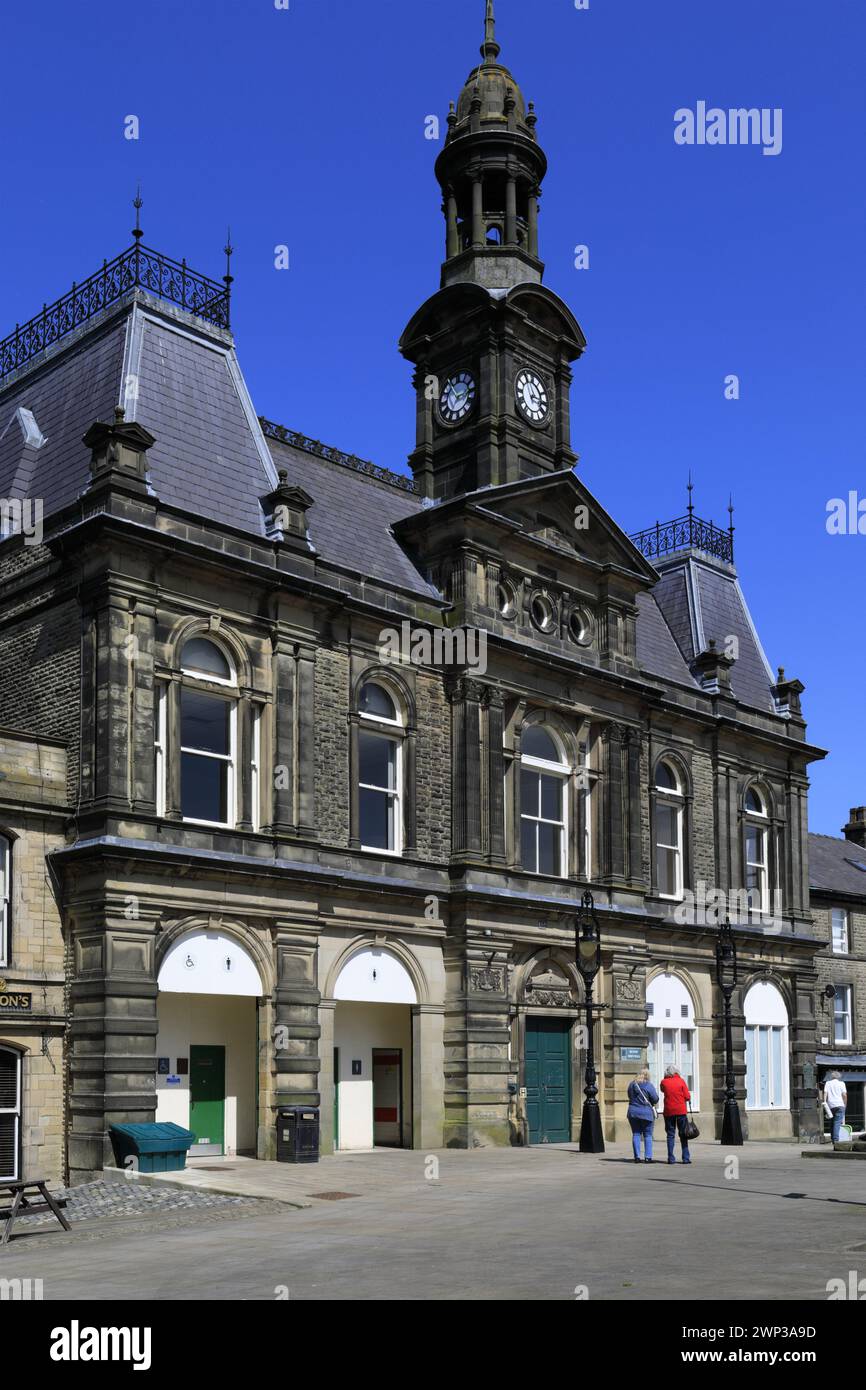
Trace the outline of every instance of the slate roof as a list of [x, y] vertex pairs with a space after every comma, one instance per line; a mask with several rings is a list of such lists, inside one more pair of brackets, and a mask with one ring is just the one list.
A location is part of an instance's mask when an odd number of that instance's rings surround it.
[[744, 597], [733, 569], [694, 552], [690, 552], [661, 565], [661, 579], [652, 592], [685, 663], [690, 664], [699, 653], [694, 648], [706, 649], [712, 638], [723, 652], [730, 637], [737, 638], [738, 656], [731, 669], [732, 693], [741, 704], [764, 711], [775, 712], [775, 702], [771, 689], [774, 679], [755, 633]]
[[[442, 599], [393, 535], [393, 526], [423, 509], [422, 498], [372, 472], [370, 465], [353, 466], [346, 456], [321, 457], [321, 452], [261, 431], [229, 336], [138, 291], [127, 302], [114, 306], [0, 388], [0, 497], [42, 497], [46, 516], [74, 503], [90, 482], [89, 454], [81, 438], [95, 419], [110, 420], [118, 402], [156, 437], [149, 454], [150, 482], [162, 502], [177, 509], [263, 537], [268, 533], [263, 499], [276, 487], [279, 469], [314, 498], [307, 514], [311, 540], [323, 562], [425, 598]], [[741, 655], [732, 670], [733, 692], [742, 703], [772, 711], [771, 678], [756, 639], [733, 570], [690, 553], [666, 563], [653, 593], [639, 595], [638, 663], [649, 675], [698, 689], [688, 665], [695, 657], [693, 632], [703, 646], [713, 636], [722, 647], [728, 635], [737, 636]], [[15, 412], [29, 409], [45, 440], [40, 448], [27, 447]]]
[[276, 467], [287, 472], [289, 482], [302, 486], [315, 500], [307, 514], [310, 539], [323, 558], [353, 572], [396, 585], [422, 596], [441, 598], [440, 592], [423, 578], [392, 534], [390, 526], [422, 509], [421, 499], [344, 465], [327, 461], [270, 437], [268, 442]]
[[[808, 837], [809, 845], [809, 879], [811, 888], [827, 892], [838, 892], [866, 897], [866, 850], [846, 839], [810, 832]], [[856, 867], [857, 863], [864, 865], [863, 870]]]

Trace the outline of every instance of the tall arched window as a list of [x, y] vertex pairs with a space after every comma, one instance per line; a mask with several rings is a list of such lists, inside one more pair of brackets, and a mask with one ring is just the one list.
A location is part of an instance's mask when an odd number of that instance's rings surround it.
[[521, 863], [527, 872], [564, 877], [568, 872], [567, 834], [568, 820], [567, 786], [571, 768], [553, 737], [542, 725], [530, 725], [523, 732], [521, 740], [520, 799]]
[[745, 885], [750, 897], [750, 902], [758, 912], [764, 913], [769, 911], [769, 830], [768, 797], [762, 789], [756, 786], [749, 786], [743, 803], [746, 815], [744, 836]]
[[403, 719], [397, 703], [384, 685], [371, 681], [361, 687], [358, 706], [360, 721], [358, 744], [359, 837], [362, 848], [400, 855], [403, 847]]
[[658, 896], [674, 900], [682, 900], [684, 887], [684, 791], [681, 778], [674, 764], [663, 759], [656, 765], [653, 809], [655, 885]]
[[11, 957], [11, 943], [10, 936], [12, 851], [10, 841], [4, 836], [0, 834], [0, 967], [9, 965]]
[[221, 647], [207, 638], [193, 637], [184, 644], [181, 657], [183, 681], [180, 696], [181, 806], [183, 819], [205, 824], [227, 826], [235, 825], [237, 817], [237, 676], [233, 665]]
[[0, 1181], [13, 1181], [19, 1178], [20, 1133], [21, 1117], [21, 1075], [22, 1069], [21, 1054], [16, 1050], [0, 1045]]
[[693, 1109], [699, 1109], [699, 1082], [697, 1032], [691, 995], [682, 980], [672, 974], [660, 974], [652, 980], [646, 991], [648, 1039], [648, 1065], [654, 1084], [657, 1088], [667, 1066], [674, 1066], [680, 1072], [691, 1092]]
[[744, 999], [746, 1056], [746, 1109], [787, 1109], [789, 1105], [788, 1013], [782, 994], [772, 982], [760, 981], [751, 986]]

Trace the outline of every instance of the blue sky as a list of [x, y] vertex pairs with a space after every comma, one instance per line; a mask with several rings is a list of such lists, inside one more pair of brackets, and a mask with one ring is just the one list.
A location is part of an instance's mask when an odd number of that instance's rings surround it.
[[[496, 0], [502, 56], [539, 110], [538, 136], [550, 159], [539, 226], [547, 283], [571, 304], [590, 342], [575, 370], [572, 419], [582, 478], [627, 531], [682, 512], [691, 468], [698, 513], [723, 522], [730, 490], [736, 505], [738, 568], [769, 658], [803, 681], [810, 739], [832, 752], [813, 772], [812, 828], [837, 834], [852, 804], [866, 803], [866, 642], [862, 641], [866, 536], [829, 536], [825, 527], [827, 501], [855, 490], [866, 498], [863, 301], [866, 6], [859, 0], [732, 0], [722, 4], [595, 0], [579, 12], [571, 0]], [[3, 201], [0, 336], [129, 244], [135, 181], [142, 180], [145, 242], [217, 275], [228, 222], [235, 245], [234, 325], [242, 364], [259, 413], [398, 470], [404, 468], [415, 430], [410, 371], [395, 348], [413, 310], [437, 287], [444, 235], [433, 165], [439, 145], [424, 139], [425, 117], [445, 114], [474, 63], [482, 36], [484, 0], [290, 0], [286, 11], [269, 0], [153, 0], [137, 6], [47, 0], [7, 10], [1, 102]], [[703, 100], [711, 106], [783, 108], [783, 151], [769, 158], [757, 147], [680, 147], [673, 142], [674, 112]], [[124, 119], [132, 113], [141, 121], [138, 141], [124, 139]], [[590, 269], [574, 269], [576, 244], [590, 246]], [[274, 247], [289, 246], [290, 270], [274, 269]], [[740, 400], [725, 400], [724, 378], [740, 378]]]

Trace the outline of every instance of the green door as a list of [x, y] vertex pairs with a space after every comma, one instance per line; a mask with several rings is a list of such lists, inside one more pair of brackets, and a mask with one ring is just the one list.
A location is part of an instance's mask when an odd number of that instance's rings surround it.
[[526, 1022], [525, 1043], [525, 1068], [526, 1106], [530, 1140], [532, 1144], [568, 1142], [571, 1138], [571, 1091], [570, 1026], [569, 1021], [543, 1017], [528, 1017]]
[[194, 1156], [197, 1147], [210, 1152], [224, 1153], [225, 1071], [225, 1046], [190, 1046], [190, 1128], [197, 1137], [191, 1152]]

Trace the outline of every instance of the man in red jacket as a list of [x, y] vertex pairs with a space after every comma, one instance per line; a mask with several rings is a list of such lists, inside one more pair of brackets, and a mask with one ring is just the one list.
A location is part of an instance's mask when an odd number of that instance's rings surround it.
[[675, 1135], [679, 1132], [682, 1150], [682, 1162], [688, 1165], [691, 1161], [686, 1130], [687, 1109], [691, 1096], [685, 1081], [674, 1066], [668, 1066], [660, 1086], [664, 1099], [664, 1106], [663, 1110], [668, 1152], [668, 1163], [675, 1163]]

